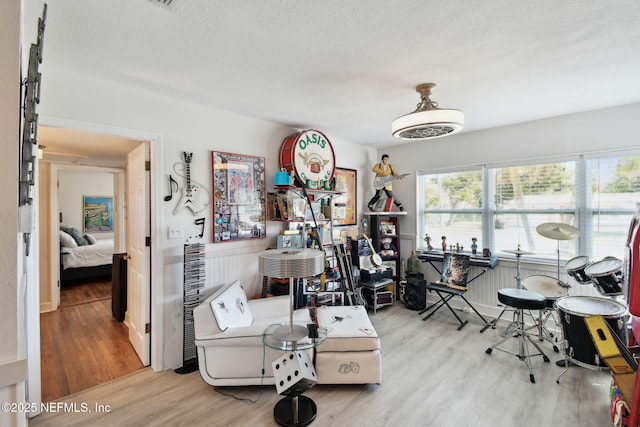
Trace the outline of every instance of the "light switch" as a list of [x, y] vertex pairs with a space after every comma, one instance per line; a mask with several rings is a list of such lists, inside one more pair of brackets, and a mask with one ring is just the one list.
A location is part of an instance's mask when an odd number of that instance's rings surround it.
[[182, 239], [184, 235], [183, 229], [183, 225], [169, 225], [168, 230], [168, 238], [171, 239]]

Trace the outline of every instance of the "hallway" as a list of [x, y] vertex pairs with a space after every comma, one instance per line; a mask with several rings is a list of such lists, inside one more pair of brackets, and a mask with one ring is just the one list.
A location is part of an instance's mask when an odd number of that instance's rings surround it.
[[128, 339], [128, 327], [113, 318], [111, 311], [111, 281], [102, 281], [66, 287], [61, 290], [61, 305], [58, 310], [41, 314], [41, 352], [42, 402], [49, 402], [120, 377], [143, 367]]

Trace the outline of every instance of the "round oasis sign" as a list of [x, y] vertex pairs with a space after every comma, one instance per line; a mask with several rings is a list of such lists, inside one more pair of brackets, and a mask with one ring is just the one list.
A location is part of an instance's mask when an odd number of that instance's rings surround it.
[[309, 179], [312, 183], [332, 180], [335, 170], [335, 157], [332, 145], [326, 136], [321, 132], [314, 130], [307, 130], [289, 136], [284, 140], [281, 146], [279, 156], [280, 168], [289, 172], [294, 171], [296, 177], [303, 186]]

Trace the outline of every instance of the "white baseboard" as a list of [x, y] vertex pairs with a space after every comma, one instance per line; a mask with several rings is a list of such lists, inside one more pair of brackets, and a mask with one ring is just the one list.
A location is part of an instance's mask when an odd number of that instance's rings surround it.
[[54, 307], [52, 302], [42, 302], [44, 303], [40, 303], [40, 313], [43, 313], [57, 310], [57, 307]]
[[18, 384], [27, 380], [27, 359], [16, 359], [10, 361], [0, 362], [0, 389]]

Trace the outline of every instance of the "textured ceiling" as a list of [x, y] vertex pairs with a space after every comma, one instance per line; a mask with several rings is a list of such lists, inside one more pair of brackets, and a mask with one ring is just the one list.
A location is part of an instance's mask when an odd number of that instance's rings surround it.
[[[86, 73], [301, 129], [316, 128], [333, 137], [379, 148], [401, 143], [391, 137], [391, 120], [414, 109], [419, 100], [415, 85], [432, 81], [439, 85], [432, 98], [443, 107], [463, 110], [466, 118], [465, 132], [640, 101], [640, 2], [636, 0], [542, 0], [536, 1], [486, 0], [448, 1], [418, 0], [373, 1], [369, 0], [272, 0], [250, 1], [226, 0], [175, 0], [168, 9], [151, 0], [49, 0], [43, 67]], [[42, 1], [28, 0], [25, 12], [25, 37], [35, 34], [35, 19], [41, 14]]]

